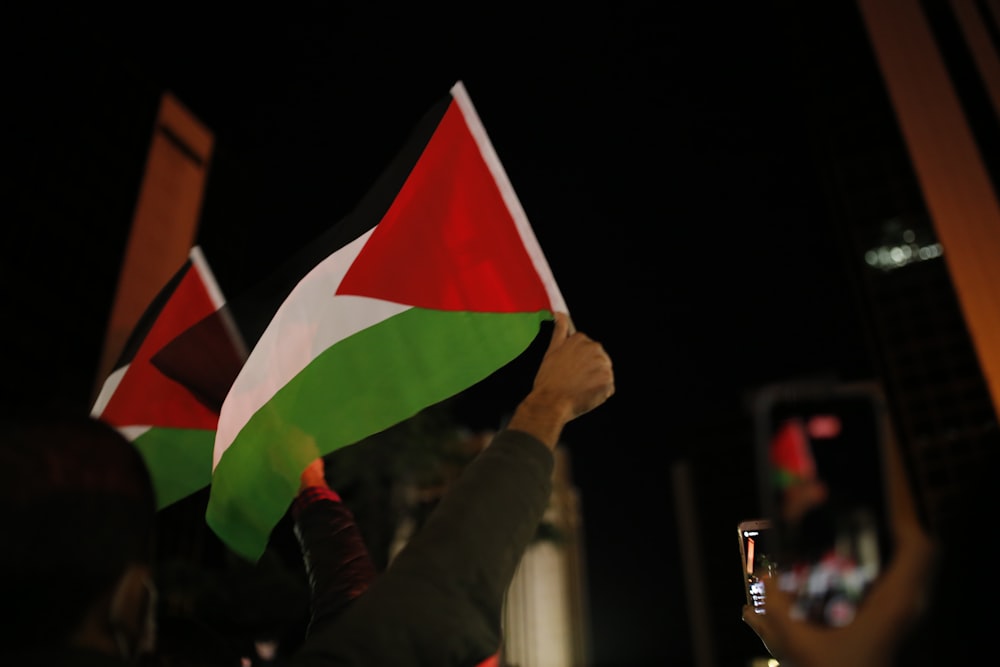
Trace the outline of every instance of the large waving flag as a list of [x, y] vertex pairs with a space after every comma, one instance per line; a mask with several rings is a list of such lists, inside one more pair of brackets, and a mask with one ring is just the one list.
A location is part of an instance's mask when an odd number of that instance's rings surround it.
[[[152, 477], [160, 509], [208, 486], [212, 476], [212, 456], [219, 411], [225, 396], [246, 357], [241, 337], [221, 314], [224, 299], [200, 247], [190, 249], [188, 258], [153, 300], [134, 329], [114, 369], [105, 381], [92, 409], [92, 415], [114, 426], [134, 443], [143, 455]], [[170, 344], [201, 321], [199, 344], [185, 349], [182, 356], [172, 353]]]
[[523, 210], [461, 81], [440, 104], [430, 111], [401, 152], [354, 211], [304, 252], [290, 290], [276, 288], [249, 306], [260, 311], [261, 299], [283, 297], [258, 339], [246, 316], [241, 316], [247, 341], [256, 341], [221, 408], [213, 455], [214, 472], [205, 520], [233, 551], [256, 561], [266, 548], [271, 530], [286, 512], [298, 489], [300, 472], [315, 458], [364, 439], [474, 385], [520, 355], [555, 311], [567, 312], [566, 305]]

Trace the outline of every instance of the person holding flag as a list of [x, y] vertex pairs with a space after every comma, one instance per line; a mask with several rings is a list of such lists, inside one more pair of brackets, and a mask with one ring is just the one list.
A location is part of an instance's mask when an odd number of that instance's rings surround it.
[[[474, 666], [493, 659], [501, 645], [501, 614], [504, 595], [520, 559], [534, 535], [549, 500], [555, 448], [567, 423], [599, 407], [615, 393], [613, 363], [601, 344], [573, 328], [566, 313], [556, 313], [551, 338], [528, 394], [519, 403], [507, 425], [463, 472], [419, 531], [390, 566], [345, 606], [326, 597], [343, 593], [335, 587], [313, 586], [312, 615], [308, 633], [296, 653], [286, 660], [287, 667], [324, 667], [334, 665], [393, 665]], [[121, 432], [91, 416], [66, 422], [53, 419], [4, 425], [0, 457], [0, 514], [14, 538], [0, 554], [0, 566], [14, 617], [0, 629], [0, 663], [24, 665], [131, 665], [154, 653], [156, 594], [152, 556], [155, 491], [141, 455]], [[341, 564], [326, 561], [324, 507], [332, 503], [308, 502], [296, 515], [296, 527], [309, 571], [318, 573]]]

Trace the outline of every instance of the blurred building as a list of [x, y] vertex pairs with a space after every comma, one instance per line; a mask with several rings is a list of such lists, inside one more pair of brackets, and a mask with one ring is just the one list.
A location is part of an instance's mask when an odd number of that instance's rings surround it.
[[504, 631], [504, 645], [501, 664], [505, 667], [585, 667], [588, 663], [588, 623], [582, 524], [579, 495], [572, 482], [568, 453], [564, 447], [555, 450], [556, 458], [552, 497], [536, 538], [524, 554], [508, 591], [503, 617]]
[[947, 521], [955, 498], [988, 449], [1000, 447], [997, 413], [1000, 402], [1000, 252], [1000, 123], [1000, 3], [968, 0], [925, 2], [859, 0], [855, 5], [798, 3], [789, 6], [798, 24], [801, 81], [807, 82], [808, 115], [818, 165], [822, 163], [832, 222], [843, 234], [843, 252], [870, 325], [871, 349], [891, 404], [896, 430], [907, 452], [928, 521], [935, 528]]
[[[816, 3], [779, 0], [791, 83], [808, 148], [823, 189], [825, 206], [803, 223], [833, 230], [865, 331], [868, 358], [857, 365], [882, 383], [927, 524], [935, 531], [952, 527], [969, 501], [969, 486], [1000, 448], [1000, 207], [1000, 0], [858, 0], [854, 2]], [[730, 461], [704, 454], [693, 466], [675, 465], [677, 521], [697, 543], [685, 546], [686, 604], [694, 661], [699, 667], [732, 664], [754, 667], [768, 663], [759, 641], [750, 631], [731, 636], [732, 608], [706, 605], [705, 599], [739, 599], [738, 585], [706, 573], [736, 566], [736, 546], [729, 529], [735, 518], [752, 518], [754, 503], [713, 482], [721, 472], [752, 466], [751, 456]], [[985, 624], [964, 613], [965, 592], [948, 590], [940, 601], [935, 620], [957, 615], [948, 631], [931, 625], [923, 640], [934, 645], [925, 655], [908, 655], [902, 664], [922, 665], [950, 649], [939, 645]], [[698, 441], [745, 437], [750, 424], [716, 425]], [[702, 565], [717, 553], [730, 554], [734, 564]], [[734, 507], [739, 517], [713, 507]], [[969, 554], [976, 564], [986, 557]]]

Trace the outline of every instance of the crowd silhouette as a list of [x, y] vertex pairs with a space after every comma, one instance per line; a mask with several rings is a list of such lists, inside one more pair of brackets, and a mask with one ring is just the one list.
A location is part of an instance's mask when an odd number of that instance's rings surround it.
[[[0, 517], [9, 531], [0, 566], [12, 615], [2, 626], [3, 665], [147, 665], [161, 667], [285, 665], [501, 665], [502, 653], [501, 605], [519, 559], [536, 532], [551, 492], [552, 455], [565, 424], [597, 408], [614, 394], [613, 364], [599, 343], [572, 329], [566, 316], [558, 313], [532, 388], [486, 447], [465, 447], [448, 470], [428, 468], [422, 481], [436, 490], [404, 548], [391, 554], [385, 538], [379, 550], [329, 478], [322, 456], [303, 472], [298, 496], [262, 559], [252, 564], [232, 555], [180, 507], [156, 515], [150, 476], [136, 448], [112, 427], [88, 416], [32, 413], [5, 420], [0, 451]], [[893, 440], [888, 463], [895, 555], [850, 624], [838, 628], [819, 627], [789, 615], [790, 598], [775, 587], [769, 588], [766, 615], [744, 607], [742, 617], [772, 655], [797, 667], [977, 664], [997, 615], [991, 603], [970, 604], [970, 594], [987, 595], [991, 568], [983, 537], [990, 530], [992, 466], [980, 468], [945, 530], [932, 535], [923, 524], [900, 444]]]

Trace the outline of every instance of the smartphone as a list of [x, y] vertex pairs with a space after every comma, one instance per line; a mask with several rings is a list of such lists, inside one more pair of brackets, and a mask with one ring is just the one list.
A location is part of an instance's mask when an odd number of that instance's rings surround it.
[[750, 519], [739, 522], [737, 526], [741, 571], [747, 603], [752, 605], [755, 613], [765, 614], [765, 577], [775, 574], [776, 562], [773, 555], [772, 525], [769, 519]]
[[762, 387], [754, 399], [755, 443], [763, 516], [772, 524], [772, 543], [777, 586], [793, 595], [793, 612], [800, 618], [833, 627], [849, 624], [890, 556], [887, 473], [885, 467], [888, 426], [884, 399], [880, 387], [874, 383], [835, 384], [795, 383]]

